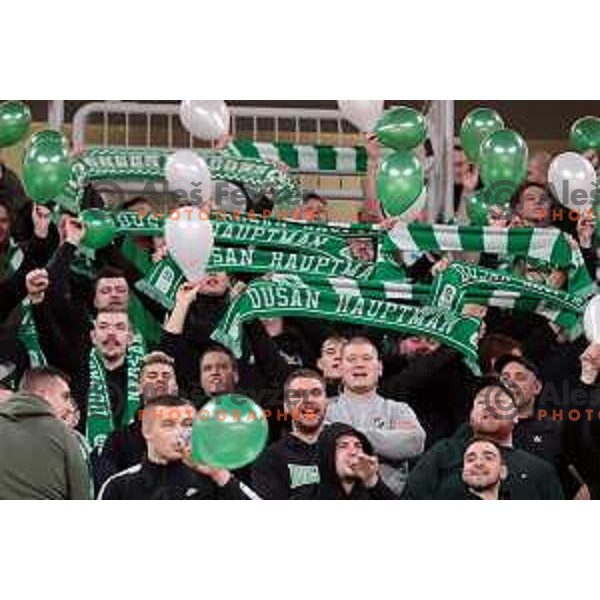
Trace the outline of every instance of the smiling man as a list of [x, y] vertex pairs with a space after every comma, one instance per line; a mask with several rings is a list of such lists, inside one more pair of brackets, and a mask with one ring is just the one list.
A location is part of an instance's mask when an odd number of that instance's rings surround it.
[[255, 463], [252, 473], [252, 486], [261, 497], [267, 499], [314, 499], [320, 482], [318, 442], [323, 428], [328, 403], [324, 378], [318, 372], [307, 369], [299, 369], [289, 376], [284, 386], [284, 412], [291, 417], [292, 430], [283, 434], [282, 438], [264, 451]]
[[386, 399], [377, 394], [377, 388], [383, 370], [377, 349], [371, 341], [363, 337], [356, 337], [351, 339], [343, 346], [341, 360], [342, 395], [331, 400], [326, 418], [330, 423], [338, 422], [350, 425], [366, 436], [381, 462], [381, 475], [385, 484], [398, 496], [402, 493], [408, 474], [408, 459], [415, 458], [423, 452], [425, 440], [425, 433], [413, 411], [407, 404]]
[[466, 487], [466, 499], [500, 500], [501, 483], [506, 479], [508, 471], [500, 447], [491, 440], [483, 438], [475, 438], [469, 443], [464, 454], [462, 479]]
[[453, 436], [439, 441], [421, 457], [411, 472], [403, 497], [407, 499], [465, 499], [465, 485], [463, 478], [465, 452], [473, 437], [484, 438], [493, 442], [500, 448], [509, 472], [503, 485], [509, 499], [516, 500], [564, 499], [560, 482], [551, 464], [528, 452], [513, 447], [513, 432], [515, 425], [516, 410], [514, 392], [501, 381], [495, 378], [487, 378], [481, 381], [474, 397], [469, 423], [459, 427]]
[[215, 346], [207, 349], [202, 355], [200, 359], [200, 381], [202, 389], [206, 397], [210, 398], [216, 395], [233, 393], [236, 389], [239, 379], [237, 361], [227, 349], [219, 346]]

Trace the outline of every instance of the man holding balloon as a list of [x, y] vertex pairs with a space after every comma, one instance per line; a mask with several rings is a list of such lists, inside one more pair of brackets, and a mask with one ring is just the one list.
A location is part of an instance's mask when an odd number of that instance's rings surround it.
[[187, 500], [226, 499], [230, 500], [251, 499], [259, 498], [250, 488], [237, 480], [227, 469], [211, 467], [192, 460], [190, 443], [192, 426], [196, 417], [196, 410], [188, 400], [175, 396], [161, 396], [148, 401], [144, 408], [142, 420], [142, 432], [147, 445], [147, 456], [143, 462], [108, 479], [102, 487], [98, 496], [99, 500]]

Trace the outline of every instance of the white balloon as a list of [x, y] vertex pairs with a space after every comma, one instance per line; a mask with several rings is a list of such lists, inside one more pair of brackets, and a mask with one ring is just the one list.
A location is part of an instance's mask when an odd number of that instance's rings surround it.
[[372, 132], [377, 121], [383, 112], [384, 104], [384, 100], [338, 100], [338, 106], [344, 117], [354, 125], [361, 131], [366, 132]]
[[192, 135], [201, 139], [210, 141], [218, 139], [229, 133], [230, 121], [230, 116], [229, 109], [223, 100], [182, 100], [180, 108], [180, 117], [184, 126]]
[[555, 157], [549, 166], [548, 178], [553, 194], [564, 206], [570, 210], [584, 211], [592, 207], [595, 192], [596, 174], [593, 166], [589, 160], [576, 152], [566, 152]]
[[589, 342], [594, 343], [600, 343], [600, 295], [595, 295], [589, 302], [586, 307], [584, 315], [584, 332]]
[[172, 257], [181, 269], [188, 280], [194, 282], [205, 275], [207, 265], [214, 246], [214, 234], [211, 222], [207, 217], [208, 213], [193, 206], [185, 206], [172, 211], [166, 221], [165, 228], [165, 238], [167, 249]]
[[214, 189], [210, 171], [206, 162], [203, 158], [193, 151], [189, 150], [181, 150], [175, 152], [167, 159], [165, 167], [165, 175], [171, 192], [182, 191], [186, 194], [185, 200], [189, 200], [189, 204], [194, 203], [201, 204], [206, 202], [213, 197], [213, 193]]

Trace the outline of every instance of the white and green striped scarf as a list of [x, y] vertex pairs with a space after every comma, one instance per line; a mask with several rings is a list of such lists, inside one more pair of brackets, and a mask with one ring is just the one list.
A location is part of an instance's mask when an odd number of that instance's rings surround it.
[[258, 159], [265, 161], [276, 161], [287, 165], [290, 169], [308, 173], [316, 173], [321, 172], [355, 174], [365, 173], [367, 169], [367, 154], [364, 146], [348, 147], [339, 147], [327, 145], [305, 145], [282, 142], [268, 143], [237, 139], [229, 144], [223, 152], [238, 157]]
[[571, 294], [547, 286], [503, 273], [463, 263], [456, 262], [447, 267], [435, 280], [432, 285], [431, 304], [446, 309], [460, 311], [464, 305], [470, 303], [537, 313], [570, 330], [574, 330], [587, 305], [587, 297]]
[[594, 285], [585, 266], [584, 260], [579, 249], [572, 249], [565, 234], [554, 228], [523, 228], [503, 229], [488, 227], [414, 223], [410, 224], [398, 223], [384, 238], [382, 248], [384, 256], [396, 250], [411, 251], [451, 251], [481, 252], [518, 257], [526, 257], [542, 261], [560, 269], [566, 269], [568, 273], [568, 289], [569, 293], [585, 295], [593, 291]]

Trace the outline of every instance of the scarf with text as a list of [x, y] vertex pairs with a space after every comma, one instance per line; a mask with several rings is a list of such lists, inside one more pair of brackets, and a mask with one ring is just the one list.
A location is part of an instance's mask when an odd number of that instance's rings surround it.
[[115, 428], [123, 428], [134, 421], [139, 405], [138, 381], [141, 364], [141, 360], [145, 354], [145, 347], [142, 337], [136, 334], [132, 342], [128, 347], [126, 356], [127, 374], [127, 387], [125, 401], [120, 422], [115, 424], [111, 403], [105, 368], [101, 358], [95, 348], [91, 349], [89, 361], [89, 374], [90, 378], [85, 436], [92, 450], [98, 448], [100, 451], [107, 438]]

